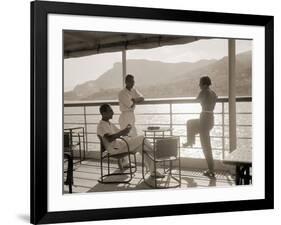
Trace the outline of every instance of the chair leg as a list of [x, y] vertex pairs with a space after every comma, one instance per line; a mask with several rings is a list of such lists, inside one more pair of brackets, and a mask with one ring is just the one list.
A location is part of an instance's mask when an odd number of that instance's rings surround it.
[[101, 154], [100, 158], [100, 162], [101, 176], [101, 182], [103, 182], [103, 159]]
[[130, 154], [128, 154], [129, 165], [130, 175], [130, 179], [131, 181], [133, 177], [132, 174], [132, 167]]
[[169, 177], [173, 177], [172, 171], [173, 169], [173, 161], [169, 161], [168, 164], [169, 164], [168, 167], [168, 175]]
[[[136, 167], [134, 171], [133, 170], [131, 166], [131, 161], [130, 156], [129, 156], [130, 172], [115, 173], [117, 172], [110, 173], [110, 159], [107, 155], [108, 169], [108, 173], [104, 175], [103, 173], [103, 169], [102, 165], [103, 165], [102, 159], [104, 158], [101, 158], [101, 176], [98, 182], [105, 184], [123, 183], [129, 183], [133, 178], [133, 174], [135, 173], [136, 169]], [[105, 181], [104, 178], [113, 176], [117, 176], [120, 175], [128, 175], [131, 177], [128, 180], [124, 181]], [[134, 154], [134, 161], [136, 165], [136, 157]]]
[[144, 153], [142, 150], [142, 176], [145, 181], [144, 170]]
[[106, 174], [110, 174], [110, 161], [109, 156], [107, 156], [107, 160], [108, 168], [107, 166], [108, 170], [108, 173]]

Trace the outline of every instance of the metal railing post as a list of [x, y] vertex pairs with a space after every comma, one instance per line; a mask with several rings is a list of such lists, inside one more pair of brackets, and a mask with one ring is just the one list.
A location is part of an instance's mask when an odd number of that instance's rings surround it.
[[86, 107], [84, 104], [83, 110], [84, 108], [83, 112], [84, 110], [84, 121], [85, 131], [86, 145], [86, 150], [88, 153], [88, 139], [87, 124], [87, 118]]
[[173, 115], [172, 104], [170, 101], [169, 106], [170, 110], [169, 108], [170, 118], [170, 134], [172, 137], [173, 133], [173, 128], [172, 130], [173, 126]]

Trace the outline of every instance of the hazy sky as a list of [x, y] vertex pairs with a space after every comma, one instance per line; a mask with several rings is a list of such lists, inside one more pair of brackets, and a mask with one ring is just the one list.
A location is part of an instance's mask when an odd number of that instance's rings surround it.
[[[219, 59], [227, 55], [227, 39], [209, 39], [207, 40], [202, 40], [182, 45], [167, 46], [146, 50], [131, 50], [127, 51], [127, 60], [132, 59], [143, 59], [174, 63], [179, 62], [195, 62], [204, 59]], [[114, 63], [122, 61], [122, 52], [117, 52], [115, 53], [107, 53], [83, 57], [77, 58], [72, 58], [64, 60], [64, 90], [67, 91], [71, 90], [78, 84], [80, 84], [90, 80], [94, 80], [112, 67]], [[245, 40], [238, 40], [236, 43], [236, 53], [238, 54], [252, 49], [251, 41]]]

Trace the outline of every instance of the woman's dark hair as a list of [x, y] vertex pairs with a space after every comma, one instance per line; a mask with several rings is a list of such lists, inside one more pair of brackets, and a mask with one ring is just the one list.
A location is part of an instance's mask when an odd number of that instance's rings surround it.
[[200, 78], [200, 84], [210, 86], [211, 84], [211, 80], [209, 76], [204, 76]]
[[107, 112], [107, 111], [110, 107], [110, 105], [108, 104], [102, 104], [99, 109], [99, 110], [101, 114], [105, 112]]

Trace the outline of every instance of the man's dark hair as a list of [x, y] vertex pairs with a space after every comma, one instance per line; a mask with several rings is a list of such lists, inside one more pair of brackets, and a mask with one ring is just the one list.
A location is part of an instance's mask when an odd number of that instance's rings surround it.
[[102, 104], [99, 109], [100, 113], [101, 114], [105, 112], [107, 112], [107, 111], [110, 107], [110, 105], [108, 104]]
[[126, 80], [133, 79], [134, 79], [134, 76], [132, 74], [128, 74], [125, 79], [126, 83], [128, 81]]
[[210, 86], [211, 84], [211, 80], [209, 76], [204, 76], [200, 78], [200, 84]]

